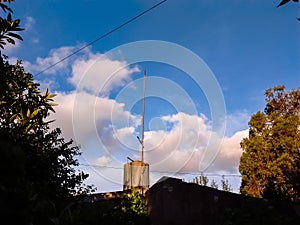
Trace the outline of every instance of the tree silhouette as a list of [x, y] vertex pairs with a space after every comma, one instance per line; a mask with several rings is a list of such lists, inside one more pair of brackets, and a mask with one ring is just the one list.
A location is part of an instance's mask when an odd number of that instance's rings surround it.
[[[43, 92], [39, 89], [39, 84], [35, 81], [32, 74], [25, 72], [20, 60], [15, 64], [10, 64], [5, 56], [0, 55], [0, 149], [1, 153], [0, 162], [1, 173], [0, 188], [0, 205], [1, 211], [0, 215], [3, 221], [9, 221], [13, 224], [70, 224], [72, 220], [72, 213], [79, 197], [91, 191], [93, 187], [82, 184], [88, 175], [74, 168], [79, 165], [76, 157], [81, 154], [79, 147], [74, 145], [72, 140], [66, 141], [61, 135], [60, 128], [50, 129], [49, 125], [52, 121], [46, 120], [50, 114], [55, 112], [54, 108], [55, 104], [53, 100], [55, 94], [50, 93], [48, 89]], [[8, 19], [0, 19], [0, 47], [3, 48], [6, 42], [14, 44], [13, 38], [23, 39], [11, 31], [19, 31], [19, 20], [12, 20], [9, 13]], [[4, 12], [13, 10], [1, 3], [0, 5]]]

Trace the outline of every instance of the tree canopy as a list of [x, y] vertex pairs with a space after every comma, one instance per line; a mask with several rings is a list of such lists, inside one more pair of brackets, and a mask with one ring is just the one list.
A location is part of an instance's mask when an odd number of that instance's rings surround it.
[[[82, 183], [89, 175], [75, 169], [78, 164], [76, 157], [81, 154], [79, 147], [74, 145], [72, 140], [67, 141], [62, 137], [60, 128], [51, 129], [49, 125], [52, 121], [46, 120], [50, 114], [55, 112], [54, 108], [55, 104], [53, 100], [55, 94], [50, 93], [48, 89], [42, 92], [39, 87], [39, 83], [35, 81], [33, 75], [25, 71], [20, 60], [14, 64], [10, 64], [5, 56], [0, 54], [0, 149], [1, 153], [0, 162], [2, 177], [0, 184], [0, 198], [1, 218], [5, 221], [9, 220], [13, 224], [69, 224], [71, 220], [70, 215], [71, 206], [76, 203], [75, 197], [90, 192], [92, 186], [86, 186]], [[22, 30], [19, 26], [19, 20], [12, 20], [11, 15], [12, 10], [0, 2], [0, 6], [4, 12], [10, 11], [6, 19], [0, 18], [0, 47], [4, 48], [5, 43], [15, 44], [13, 38], [23, 39], [13, 32]]]
[[240, 190], [242, 194], [257, 197], [274, 198], [283, 200], [287, 200], [295, 202], [300, 200], [300, 129], [300, 88], [286, 92], [284, 86], [278, 86], [265, 91], [266, 101], [266, 106], [263, 112], [258, 112], [254, 114], [249, 122], [249, 136], [240, 143], [243, 151], [240, 161], [239, 171], [242, 175], [242, 182]]

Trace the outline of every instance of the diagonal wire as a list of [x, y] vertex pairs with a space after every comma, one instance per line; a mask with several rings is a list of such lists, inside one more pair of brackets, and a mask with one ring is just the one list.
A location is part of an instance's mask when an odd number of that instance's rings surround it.
[[148, 12], [154, 9], [160, 5], [167, 1], [168, 0], [163, 0], [158, 3], [154, 5], [146, 10], [133, 17], [125, 22], [109, 31], [90, 42], [77, 50], [61, 59], [55, 63], [47, 67], [41, 71], [34, 75], [34, 77], [38, 76], [39, 75], [53, 67], [67, 59], [93, 44], [106, 37], [130, 23], [142, 16]]

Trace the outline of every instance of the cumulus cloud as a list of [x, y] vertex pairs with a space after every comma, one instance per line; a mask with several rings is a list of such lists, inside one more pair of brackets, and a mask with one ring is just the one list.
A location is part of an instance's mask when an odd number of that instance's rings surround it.
[[162, 117], [162, 119], [168, 123], [171, 123], [172, 129], [168, 131], [154, 131], [146, 133], [145, 145], [147, 149], [147, 159], [151, 164], [159, 169], [167, 168], [167, 167], [171, 170], [178, 170], [183, 168], [195, 151], [203, 152], [207, 146], [211, 133], [210, 127], [208, 124], [208, 120], [203, 116], [191, 115], [180, 112], [179, 113], [172, 115]]
[[[56, 107], [56, 125], [62, 128], [64, 136], [68, 136], [72, 138], [76, 137], [76, 144], [80, 144], [83, 151], [83, 155], [88, 154], [88, 163], [104, 166], [112, 165], [122, 168], [126, 155], [136, 159], [140, 159], [140, 146], [136, 138], [138, 128], [140, 124], [140, 117], [132, 114], [124, 109], [124, 104], [115, 102], [113, 99], [98, 97], [85, 92], [59, 93], [56, 99], [60, 106]], [[219, 142], [220, 144], [219, 149], [213, 149], [207, 145], [210, 140], [220, 138], [212, 131], [209, 120], [203, 115], [191, 115], [180, 112], [176, 114], [164, 116], [160, 118], [164, 123], [168, 123], [168, 130], [155, 130], [145, 132], [145, 159], [151, 166], [151, 170], [162, 172], [159, 174], [174, 172], [175, 177], [176, 172], [195, 173], [200, 173], [200, 163], [205, 161], [205, 155], [211, 151], [215, 151], [217, 156], [214, 161], [210, 161], [208, 167], [208, 171], [212, 172], [221, 171], [228, 173], [237, 173], [237, 169], [239, 164], [239, 159], [241, 155], [240, 143], [243, 138], [247, 136], [248, 130], [239, 131], [229, 137], [224, 137]], [[109, 178], [109, 182], [115, 182], [123, 183], [119, 176], [112, 176], [109, 169], [102, 170], [98, 168], [98, 175]], [[119, 154], [123, 155], [123, 160], [116, 160]], [[74, 120], [74, 110], [76, 110], [76, 116], [77, 120]], [[122, 174], [122, 170], [119, 170], [118, 173]]]
[[215, 160], [209, 169], [212, 171], [225, 171], [229, 173], [238, 173], [238, 169], [240, 158], [242, 154], [242, 150], [240, 146], [240, 142], [245, 138], [248, 136], [248, 129], [246, 130], [236, 132], [233, 136], [229, 137], [224, 137], [224, 139], [221, 145], [220, 151]]
[[28, 61], [23, 61], [24, 68], [34, 74], [43, 71], [44, 74], [56, 74], [59, 72], [67, 72], [70, 68], [70, 63], [71, 59], [69, 58], [68, 58], [64, 60], [63, 59], [68, 56], [76, 50], [79, 46], [64, 46], [59, 48], [58, 48], [50, 50], [50, 51], [47, 57], [37, 57], [34, 63], [32, 63]]
[[[83, 154], [89, 163], [98, 165], [103, 167], [108, 166], [106, 170], [98, 169], [96, 174], [115, 183], [122, 183], [121, 176], [123, 170], [115, 171], [114, 177], [109, 169], [109, 165], [122, 168], [127, 156], [140, 160], [140, 144], [136, 139], [141, 123], [141, 116], [133, 114], [126, 109], [126, 104], [110, 98], [110, 93], [117, 87], [123, 86], [131, 80], [132, 74], [139, 72], [139, 67], [129, 67], [125, 61], [112, 60], [106, 54], [93, 53], [88, 48], [76, 58], [67, 60], [47, 71], [48, 74], [54, 74], [67, 68], [70, 73], [67, 80], [75, 89], [69, 92], [56, 91], [57, 95], [54, 101], [60, 105], [55, 108], [57, 114], [52, 114], [50, 119], [55, 119], [53, 126], [61, 128], [65, 138], [75, 140], [77, 145], [81, 146]], [[236, 173], [241, 154], [240, 143], [247, 134], [245, 123], [249, 117], [246, 112], [242, 112], [228, 115], [227, 120], [228, 129], [224, 138], [212, 130], [212, 122], [203, 114], [198, 115], [178, 112], [174, 114], [166, 115], [156, 118], [164, 126], [145, 132], [145, 160], [149, 162], [153, 171], [170, 172], [184, 172], [188, 173], [201, 172], [201, 167], [212, 171], [225, 171], [229, 173]], [[33, 64], [27, 62], [27, 67], [37, 71], [51, 65], [75, 50], [78, 46], [66, 46], [51, 50], [48, 56], [44, 58], [37, 58]], [[49, 79], [47, 83], [52, 85], [56, 84]], [[97, 180], [93, 176], [91, 180]], [[47, 76], [52, 78], [56, 76]]]
[[[53, 75], [57, 75], [64, 74], [67, 79], [66, 80], [78, 91], [83, 91], [97, 95], [101, 94], [107, 97], [114, 88], [122, 86], [128, 82], [131, 78], [132, 74], [140, 71], [137, 66], [132, 67], [128, 66], [126, 61], [122, 61], [110, 59], [106, 54], [97, 53], [93, 53], [90, 48], [83, 48], [84, 44], [79, 44], [75, 46], [64, 46], [50, 50], [49, 54], [45, 57], [37, 57], [34, 63], [27, 61], [23, 61], [24, 68], [34, 74], [43, 71], [44, 74]], [[82, 49], [76, 56], [68, 57], [79, 49]], [[52, 78], [54, 81], [55, 77]]]
[[[162, 119], [173, 124], [172, 129], [168, 131], [154, 131], [146, 132], [145, 147], [146, 145], [146, 158], [154, 170], [164, 171], [185, 172], [202, 172], [200, 167], [206, 168], [212, 171], [221, 170], [229, 172], [235, 172], [238, 165], [241, 153], [240, 144], [241, 140], [247, 135], [247, 130], [236, 132], [232, 137], [220, 137], [211, 129], [210, 122], [204, 115], [190, 115], [183, 113], [178, 113], [173, 115], [163, 117]], [[208, 155], [212, 153], [218, 156], [215, 161], [210, 161]], [[209, 140], [213, 143], [219, 143], [219, 146], [209, 145]], [[201, 165], [201, 163], [208, 164], [206, 165]]]
[[[231, 174], [236, 172], [241, 154], [240, 143], [243, 138], [247, 136], [249, 130], [239, 131], [230, 137], [224, 137], [220, 140], [212, 142], [220, 143], [220, 146], [214, 146], [218, 149], [213, 149], [213, 146], [208, 146], [209, 140], [221, 138], [211, 130], [210, 121], [203, 115], [191, 115], [180, 112], [173, 115], [161, 116], [161, 120], [169, 124], [169, 130], [155, 130], [145, 132], [145, 160], [150, 163], [153, 170], [159, 171], [188, 172], [203, 172], [199, 170], [201, 162], [210, 163], [207, 167], [211, 171], [226, 171]], [[103, 154], [109, 154], [113, 157], [121, 152], [125, 155], [138, 159], [140, 158], [140, 147], [136, 138], [138, 126], [140, 125], [140, 117], [132, 114], [124, 109], [124, 104], [115, 102], [113, 99], [98, 97], [85, 92], [59, 93], [55, 101], [60, 104], [56, 109], [57, 113], [54, 116], [57, 121], [53, 124], [62, 128], [64, 136], [70, 138], [75, 139], [77, 144], [81, 145], [83, 151], [89, 147], [89, 143], [92, 142], [103, 150]], [[213, 161], [207, 162], [203, 159], [210, 151], [214, 151], [218, 157]], [[123, 163], [119, 161], [119, 167]]]
[[[115, 102], [115, 100], [107, 98], [101, 98], [85, 92], [74, 92], [68, 93], [58, 92], [54, 102], [59, 104], [55, 109], [57, 114], [51, 114], [51, 117], [56, 119], [54, 126], [58, 126], [62, 128], [65, 137], [74, 139], [82, 146], [92, 138], [98, 138], [102, 141], [108, 143], [107, 134], [112, 133], [111, 137], [113, 137], [113, 133], [114, 129], [121, 129], [124, 121], [129, 122], [126, 124], [138, 124], [136, 116], [132, 115], [128, 111], [124, 110], [124, 104]], [[116, 118], [113, 122], [115, 123], [112, 124], [112, 118]], [[113, 145], [113, 140], [110, 145]]]
[[113, 88], [117, 87], [122, 86], [129, 81], [132, 74], [139, 71], [138, 67], [130, 68], [125, 61], [112, 60], [104, 54], [91, 54], [88, 60], [82, 59], [76, 60], [72, 67], [72, 77], [69, 78], [69, 81], [80, 90], [84, 90], [96, 94], [100, 92], [103, 95], [107, 95]]

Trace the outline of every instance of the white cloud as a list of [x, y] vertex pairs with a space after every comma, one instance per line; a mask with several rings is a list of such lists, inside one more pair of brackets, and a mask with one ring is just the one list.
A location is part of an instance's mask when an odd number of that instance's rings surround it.
[[[220, 170], [231, 172], [235, 172], [238, 165], [241, 153], [240, 144], [241, 140], [247, 135], [247, 130], [238, 132], [230, 137], [225, 137], [221, 140], [214, 140], [220, 138], [212, 130], [209, 122], [206, 117], [202, 116], [190, 115], [182, 113], [163, 117], [167, 121], [173, 123], [173, 128], [169, 131], [156, 131], [146, 132], [146, 136], [145, 145], [148, 150], [146, 153], [146, 158], [154, 170], [164, 171], [185, 172], [199, 172], [200, 164], [203, 163], [210, 163], [208, 169], [213, 171]], [[206, 154], [210, 154], [210, 151], [214, 151], [218, 154], [215, 161], [211, 162], [205, 160]], [[219, 146], [210, 146], [208, 145], [210, 138], [216, 143], [220, 143], [220, 150], [214, 149]]]
[[38, 82], [40, 85], [40, 87], [39, 87], [41, 91], [45, 91], [48, 87], [48, 91], [49, 89], [51, 93], [52, 91], [50, 90], [54, 90], [58, 88], [59, 87], [59, 83], [56, 80], [48, 78], [43, 79], [42, 81], [38, 81]]
[[[96, 150], [89, 149], [89, 143], [94, 143], [93, 146], [97, 145], [103, 151], [98, 151], [114, 157], [121, 152], [125, 155], [138, 159], [140, 158], [140, 147], [138, 141], [136, 140], [137, 128], [140, 118], [123, 109], [125, 104], [118, 103], [111, 99], [98, 97], [82, 92], [74, 93], [59, 93], [55, 100], [59, 105], [56, 109], [57, 113], [51, 116], [56, 118], [55, 125], [61, 127], [65, 137], [74, 139], [74, 128], [76, 133], [76, 144], [81, 145], [84, 152], [86, 151], [90, 153]], [[214, 149], [208, 149], [208, 143], [211, 138], [217, 138], [211, 129], [210, 122], [205, 116], [190, 115], [183, 113], [161, 117], [163, 120], [172, 125], [170, 130], [158, 130], [145, 132], [145, 160], [150, 163], [152, 169], [156, 171], [193, 172], [199, 172], [199, 165], [206, 153]], [[232, 137], [224, 137], [221, 143], [219, 152], [215, 160], [209, 166], [209, 171], [226, 171], [230, 173], [236, 173], [241, 154], [240, 143], [243, 138], [247, 136], [248, 130], [236, 132]], [[78, 120], [71, 120], [75, 109]], [[74, 106], [76, 94], [80, 96], [76, 98], [76, 109]], [[119, 167], [123, 163], [119, 161]]]
[[[124, 104], [116, 102], [112, 99], [98, 97], [84, 92], [73, 93], [59, 93], [55, 99], [60, 105], [56, 107], [55, 124], [62, 128], [63, 135], [74, 139], [74, 128], [76, 133], [76, 144], [81, 145], [83, 152], [83, 156], [87, 159], [88, 163], [104, 166], [111, 165], [122, 168], [126, 158], [126, 155], [136, 159], [140, 159], [140, 146], [136, 138], [137, 130], [140, 118], [132, 114], [124, 109]], [[171, 130], [157, 130], [145, 132], [145, 160], [150, 163], [151, 170], [156, 171], [166, 172], [166, 175], [173, 175], [167, 172], [171, 171], [177, 172], [200, 173], [199, 166], [205, 154], [213, 149], [207, 149], [207, 145], [210, 138], [217, 137], [211, 129], [210, 122], [205, 116], [190, 115], [183, 113], [178, 113], [162, 117], [163, 120], [171, 125]], [[227, 173], [237, 173], [237, 169], [239, 164], [239, 159], [241, 155], [240, 143], [243, 138], [247, 136], [248, 130], [237, 132], [230, 137], [224, 137], [221, 143], [218, 155], [208, 168], [208, 172], [224, 171]], [[112, 176], [109, 168], [105, 170], [98, 169], [98, 176], [106, 177], [110, 182], [122, 184], [122, 169], [113, 173], [120, 173], [120, 176]], [[72, 115], [77, 109], [77, 116], [78, 120], [72, 121]], [[124, 160], [120, 161], [116, 159], [121, 152], [124, 156]], [[76, 98], [76, 109], [74, 107], [76, 94], [80, 96]], [[97, 178], [91, 178], [93, 181]]]
[[15, 43], [16, 44], [11, 44], [6, 42], [6, 45], [4, 45], [4, 49], [2, 50], [0, 51], [2, 51], [4, 55], [10, 55], [16, 51], [18, 49], [19, 49], [20, 46], [22, 41], [18, 40], [20, 39], [15, 39], [14, 37]]
[[30, 30], [34, 27], [33, 26], [35, 23], [36, 22], [34, 18], [29, 16], [27, 16], [25, 20], [25, 25], [24, 26], [25, 30]]
[[251, 115], [246, 111], [245, 110], [241, 111], [238, 111], [231, 114], [229, 114], [226, 116], [227, 120], [227, 125], [226, 134], [227, 136], [231, 136], [235, 134], [236, 132], [244, 130], [248, 128], [248, 123], [250, 119]]
[[73, 64], [72, 69], [73, 76], [68, 80], [80, 90], [83, 90], [97, 94], [97, 93], [101, 93], [103, 95], [107, 95], [113, 88], [118, 87], [124, 85], [128, 81], [129, 81], [132, 74], [140, 70], [136, 67], [130, 68], [125, 61], [121, 61], [113, 60], [109, 59], [105, 54], [90, 54], [88, 61], [84, 59], [79, 59]]
[[[203, 153], [208, 143], [211, 133], [210, 127], [207, 123], [209, 122], [204, 116], [190, 115], [183, 113], [178, 113], [178, 114], [162, 117], [167, 122], [172, 123], [172, 129], [169, 131], [154, 131], [146, 133], [145, 145], [147, 150], [146, 154], [147, 154], [146, 158], [152, 166], [156, 166], [158, 170], [164, 170], [164, 169], [176, 171], [183, 168], [185, 164], [189, 162], [193, 154], [197, 151]], [[198, 170], [198, 167], [194, 169]]]
[[64, 46], [62, 47], [50, 50], [49, 54], [48, 56], [44, 58], [40, 57], [37, 57], [35, 63], [31, 63], [27, 61], [23, 61], [24, 68], [34, 74], [43, 71], [44, 74], [55, 74], [59, 72], [64, 72], [68, 71], [71, 58], [68, 58], [64, 60], [63, 59], [68, 56], [75, 51], [78, 47], [79, 46]]
[[98, 166], [103, 167], [108, 166], [110, 162], [111, 164], [112, 160], [109, 156], [103, 156], [101, 157], [100, 157], [95, 160], [95, 164]]
[[248, 129], [246, 130], [236, 132], [233, 136], [229, 137], [225, 137], [221, 145], [221, 147], [220, 151], [212, 165], [209, 169], [213, 171], [226, 171], [230, 173], [238, 173], [238, 169], [240, 158], [242, 154], [242, 150], [240, 146], [240, 142], [245, 138], [248, 136]]
[[[141, 117], [126, 110], [125, 103], [121, 103], [108, 97], [110, 93], [115, 87], [119, 87], [130, 81], [132, 74], [139, 71], [138, 67], [130, 68], [125, 61], [110, 60], [105, 54], [93, 53], [88, 49], [75, 59], [67, 60], [51, 69], [46, 73], [55, 73], [64, 70], [68, 67], [70, 73], [68, 81], [78, 89], [68, 92], [58, 91], [55, 100], [60, 106], [54, 108], [57, 113], [50, 116], [57, 120], [52, 124], [61, 128], [65, 138], [75, 140], [77, 145], [80, 145], [87, 163], [103, 166], [113, 165], [122, 168], [127, 156], [140, 160], [140, 145], [136, 138], [140, 124]], [[212, 129], [212, 121], [209, 121], [205, 115], [191, 115], [181, 112], [171, 115], [166, 115], [159, 118], [164, 124], [160, 130], [152, 130], [145, 132], [145, 160], [150, 163], [151, 170], [156, 171], [200, 173], [200, 165], [207, 164], [209, 171], [225, 171], [229, 173], [236, 173], [241, 153], [240, 142], [247, 134], [245, 124], [249, 117], [246, 112], [235, 113], [227, 117], [228, 128], [226, 137], [219, 137]], [[66, 46], [51, 50], [47, 58], [38, 58], [35, 64], [26, 64], [33, 70], [43, 69], [75, 50], [76, 47]], [[121, 184], [122, 170], [114, 171], [114, 177], [108, 167], [104, 173], [102, 169], [95, 173], [112, 182]], [[212, 152], [217, 155], [214, 161], [205, 159]], [[56, 84], [49, 79], [48, 84]], [[221, 144], [215, 146], [208, 143], [214, 143]], [[90, 180], [97, 180], [93, 176]]]
[[[84, 91], [90, 93], [108, 96], [111, 91], [115, 88], [126, 84], [131, 78], [132, 74], [140, 71], [137, 66], [131, 67], [127, 65], [126, 61], [111, 60], [107, 55], [98, 53], [93, 54], [89, 47], [83, 49], [75, 55], [72, 54], [85, 46], [82, 43], [75, 46], [64, 46], [50, 50], [48, 56], [44, 57], [37, 57], [34, 63], [23, 61], [23, 63], [25, 70], [35, 74], [43, 71], [44, 74], [59, 75], [63, 75], [68, 79], [65, 79], [79, 91]], [[56, 79], [54, 76], [52, 79]]]
[[34, 37], [30, 40], [34, 43], [39, 43], [40, 39], [38, 37]]
[[[115, 141], [107, 139], [107, 137], [113, 138], [114, 129], [120, 129], [123, 125], [123, 121], [134, 124], [138, 124], [137, 117], [124, 110], [124, 104], [115, 102], [115, 100], [106, 98], [97, 97], [88, 93], [82, 92], [73, 92], [71, 93], [56, 93], [58, 94], [55, 98], [55, 102], [59, 104], [56, 108], [55, 106], [56, 114], [52, 114], [50, 118], [55, 118], [56, 120], [55, 125], [61, 127], [65, 137], [75, 139], [79, 144], [84, 146], [86, 142], [90, 141], [91, 138], [99, 138], [100, 140], [113, 146]], [[113, 122], [111, 118], [116, 118]], [[107, 135], [111, 133], [113, 135]]]

